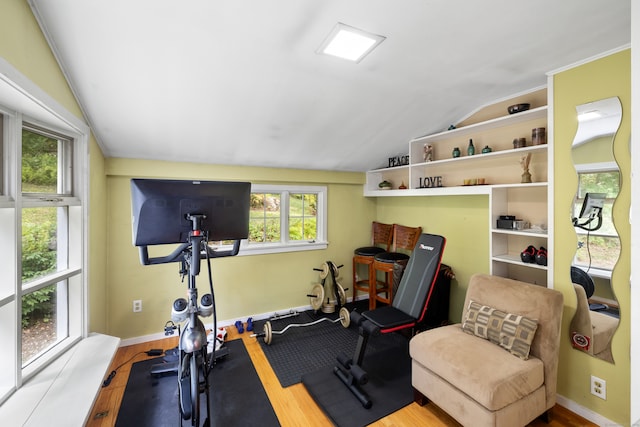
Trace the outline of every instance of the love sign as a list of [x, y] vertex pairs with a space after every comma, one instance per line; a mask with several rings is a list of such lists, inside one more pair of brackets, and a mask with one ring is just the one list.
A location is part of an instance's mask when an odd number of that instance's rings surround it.
[[419, 187], [417, 188], [431, 188], [442, 187], [442, 176], [434, 176], [430, 177], [420, 177], [419, 180]]

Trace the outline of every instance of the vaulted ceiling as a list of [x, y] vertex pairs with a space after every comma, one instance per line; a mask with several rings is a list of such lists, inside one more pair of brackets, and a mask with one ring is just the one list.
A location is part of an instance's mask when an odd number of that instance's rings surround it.
[[[547, 0], [525, 1], [501, 0], [466, 1], [456, 0], [254, 0], [232, 1], [200, 0], [28, 0], [103, 151], [106, 156], [239, 165], [349, 171], [362, 171], [382, 166], [390, 156], [406, 153], [410, 138], [441, 131], [483, 105], [546, 84], [546, 73], [630, 43], [630, 0]], [[315, 53], [318, 47], [338, 21], [386, 37], [385, 41], [359, 64]]]

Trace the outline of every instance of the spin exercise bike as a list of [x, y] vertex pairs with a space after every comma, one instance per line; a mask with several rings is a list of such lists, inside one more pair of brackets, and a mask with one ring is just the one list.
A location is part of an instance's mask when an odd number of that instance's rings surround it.
[[[176, 366], [178, 386], [179, 426], [183, 425], [183, 420], [189, 420], [192, 427], [209, 427], [211, 423], [209, 377], [216, 359], [215, 341], [212, 354], [208, 354], [207, 332], [201, 318], [213, 315], [213, 331], [217, 330], [217, 322], [210, 259], [237, 255], [240, 247], [240, 240], [248, 236], [248, 227], [250, 183], [235, 182], [193, 181], [134, 179], [131, 181], [134, 245], [139, 247], [140, 260], [143, 265], [149, 265], [179, 262], [182, 280], [188, 275], [187, 298], [177, 298], [172, 305], [172, 321], [178, 323], [184, 322], [184, 326], [179, 329], [178, 360]], [[196, 278], [200, 272], [201, 259], [207, 259], [210, 293], [203, 295], [199, 302]], [[167, 256], [149, 258], [148, 245], [177, 243], [178, 247]], [[226, 250], [216, 250], [209, 246], [209, 241], [222, 241], [233, 240], [233, 248]], [[201, 425], [201, 395], [205, 395], [206, 417]]]

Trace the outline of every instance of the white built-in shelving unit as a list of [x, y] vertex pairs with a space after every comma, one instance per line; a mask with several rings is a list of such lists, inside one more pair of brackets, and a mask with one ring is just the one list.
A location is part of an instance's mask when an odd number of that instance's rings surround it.
[[[534, 263], [522, 263], [519, 253], [531, 243], [537, 248], [546, 247], [549, 240], [546, 221], [549, 216], [548, 169], [548, 144], [532, 145], [531, 138], [532, 128], [547, 127], [547, 106], [542, 106], [518, 113], [494, 118], [455, 129], [413, 139], [409, 143], [409, 165], [371, 170], [367, 172], [364, 193], [366, 197], [437, 196], [484, 195], [489, 196], [490, 222], [489, 262], [491, 274], [518, 279], [547, 286], [550, 281], [547, 267]], [[497, 229], [497, 220], [500, 215], [511, 215], [528, 222], [529, 226], [522, 230]], [[522, 172], [521, 159], [531, 153], [529, 168], [533, 183], [522, 183]], [[431, 145], [434, 154], [431, 161], [425, 161], [423, 154], [425, 145]], [[527, 147], [514, 148], [513, 140], [517, 138], [527, 138]], [[475, 155], [467, 155], [467, 149], [470, 138], [475, 146]], [[393, 183], [390, 189], [379, 189], [378, 184], [385, 180]], [[462, 156], [454, 158], [452, 152], [455, 147], [459, 148]], [[466, 185], [480, 180], [485, 180], [483, 185]], [[491, 148], [490, 152], [481, 152], [487, 146]], [[439, 182], [443, 186], [433, 186]]]

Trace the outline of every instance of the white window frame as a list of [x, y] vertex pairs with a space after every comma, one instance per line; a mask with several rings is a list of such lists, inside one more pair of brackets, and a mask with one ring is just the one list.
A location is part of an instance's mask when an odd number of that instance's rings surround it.
[[[328, 247], [327, 234], [327, 186], [319, 186], [281, 185], [256, 184], [252, 184], [251, 189], [252, 193], [280, 194], [281, 198], [280, 213], [281, 211], [280, 222], [281, 238], [280, 242], [274, 243], [252, 243], [250, 245], [246, 239], [242, 241], [239, 255], [252, 255], [317, 250], [325, 249]], [[289, 193], [312, 193], [317, 195], [317, 238], [312, 241], [288, 241], [289, 221]]]
[[[3, 343], [0, 352], [3, 368], [0, 372], [0, 406], [29, 379], [35, 376], [80, 340], [88, 336], [87, 282], [88, 266], [87, 245], [88, 197], [88, 146], [90, 129], [83, 121], [65, 109], [59, 103], [0, 57], [0, 112], [3, 122], [1, 152], [2, 172], [0, 199], [0, 256], [3, 260], [3, 267], [0, 271], [0, 321], [4, 327], [0, 329], [0, 339]], [[21, 212], [24, 207], [65, 206], [69, 217], [68, 268], [30, 283], [23, 290], [21, 275]], [[43, 198], [33, 194], [22, 196], [21, 191], [21, 153], [22, 129], [26, 123], [65, 137], [71, 141], [73, 156], [73, 176], [65, 176], [73, 189], [73, 193]], [[23, 368], [22, 357], [21, 301], [24, 292], [49, 285], [62, 283], [68, 292], [64, 297], [68, 302], [68, 332], [63, 333], [66, 337], [48, 349]]]

